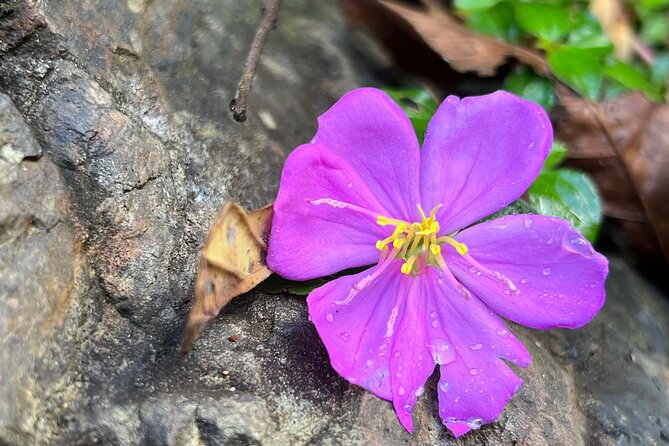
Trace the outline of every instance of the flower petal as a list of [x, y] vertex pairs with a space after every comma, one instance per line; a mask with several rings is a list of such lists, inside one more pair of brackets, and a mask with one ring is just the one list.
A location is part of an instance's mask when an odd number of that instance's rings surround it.
[[522, 195], [537, 176], [549, 152], [552, 142], [552, 127], [546, 114], [540, 106], [505, 92], [499, 91], [490, 95], [460, 99], [454, 96], [448, 97], [439, 108], [429, 124], [421, 154], [421, 167], [420, 190], [423, 208], [427, 210], [442, 204], [437, 216], [445, 234], [460, 229], [504, 207]]
[[438, 388], [440, 415], [444, 423], [457, 437], [473, 429], [478, 429], [482, 424], [493, 422], [500, 414], [509, 400], [523, 383], [500, 358], [506, 359], [524, 367], [531, 362], [529, 354], [525, 348], [508, 329], [502, 320], [474, 295], [467, 299], [455, 289], [450, 282], [439, 277], [441, 273], [432, 268], [426, 276], [425, 281], [429, 286], [428, 293], [435, 305], [438, 318], [448, 324], [447, 332], [450, 340], [455, 349], [455, 354], [450, 362], [441, 363]]
[[458, 240], [469, 247], [469, 255], [490, 271], [503, 274], [511, 282], [511, 286], [500, 280], [478, 270], [457, 254], [451, 254], [448, 265], [460, 281], [500, 315], [515, 322], [535, 328], [545, 329], [557, 327], [577, 328], [586, 324], [594, 317], [603, 305], [605, 297], [604, 283], [608, 270], [608, 263], [605, 257], [596, 252], [580, 233], [572, 228], [570, 224], [560, 218], [531, 215], [513, 215], [475, 225], [456, 236]]
[[[311, 292], [307, 299], [309, 315], [327, 349], [333, 367], [339, 374], [350, 382], [362, 386], [384, 399], [391, 400], [392, 394], [390, 380], [390, 358], [394, 329], [406, 288], [406, 276], [399, 272], [400, 261], [379, 273], [377, 266], [357, 274], [338, 278]], [[376, 279], [370, 279], [377, 274]]]
[[[284, 277], [295, 280], [305, 280], [328, 275], [349, 268], [373, 264], [378, 260], [379, 252], [375, 246], [376, 241], [386, 237], [393, 228], [383, 228], [376, 224], [374, 215], [387, 213], [354, 169], [341, 158], [319, 144], [310, 144], [298, 147], [289, 157], [285, 163], [278, 195], [274, 207], [274, 214], [267, 259], [270, 269]], [[342, 202], [367, 209], [369, 215], [349, 207], [342, 207]], [[323, 199], [330, 202], [318, 202]]]
[[361, 88], [350, 92], [343, 97], [325, 113], [319, 117], [319, 127], [313, 141], [326, 147], [347, 161], [360, 176], [372, 192], [390, 213], [389, 217], [412, 221], [418, 219], [417, 206], [420, 202], [418, 186], [420, 156], [416, 135], [408, 118], [398, 105], [384, 92], [371, 88]]

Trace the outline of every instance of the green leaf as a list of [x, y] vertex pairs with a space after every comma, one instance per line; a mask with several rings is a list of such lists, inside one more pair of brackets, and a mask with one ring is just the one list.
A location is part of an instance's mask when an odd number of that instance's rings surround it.
[[521, 32], [516, 23], [513, 8], [506, 2], [502, 2], [491, 8], [470, 13], [467, 18], [467, 27], [480, 33], [503, 40], [515, 43], [520, 41]]
[[568, 221], [587, 238], [593, 243], [596, 239], [601, 221], [602, 207], [600, 199], [595, 186], [585, 173], [562, 168], [554, 170], [542, 172], [529, 190], [530, 202], [539, 214], [561, 217]]
[[386, 89], [385, 91], [389, 94], [391, 98], [397, 102], [410, 119], [421, 145], [422, 145], [424, 137], [427, 127], [439, 104], [434, 99], [425, 89], [419, 88], [413, 88], [411, 89]]
[[515, 8], [517, 21], [520, 27], [529, 33], [543, 40], [550, 42], [556, 42], [568, 33], [572, 26], [571, 22], [568, 15], [562, 8], [544, 3], [531, 2], [533, 3], [516, 3]]
[[617, 82], [627, 88], [633, 90], [640, 90], [652, 100], [659, 102], [663, 100], [661, 91], [661, 87], [654, 86], [641, 71], [634, 67], [619, 61], [614, 61], [608, 66], [604, 68], [604, 74], [611, 79]]
[[669, 36], [669, 17], [665, 14], [654, 14], [642, 21], [641, 34], [642, 39], [647, 43], [651, 45], [662, 45]]
[[470, 11], [481, 10], [490, 8], [494, 6], [502, 0], [455, 0], [455, 5], [456, 9], [463, 11]]
[[507, 76], [504, 82], [503, 89], [513, 93], [533, 102], [540, 104], [544, 109], [549, 110], [555, 105], [556, 98], [553, 85], [550, 81], [535, 74], [533, 70], [527, 67], [524, 67]]
[[666, 7], [669, 6], [669, 0], [640, 0], [639, 3], [642, 6], [649, 9], [661, 9]]
[[579, 48], [589, 49], [591, 54], [602, 57], [612, 54], [614, 49], [613, 45], [603, 32], [599, 23], [595, 17], [590, 14], [580, 14], [579, 20], [572, 30], [569, 34], [567, 40], [567, 45], [572, 47]]
[[561, 143], [557, 141], [554, 141], [550, 152], [542, 168], [544, 172], [552, 169], [562, 162], [567, 155], [568, 151], [566, 147]]
[[547, 59], [550, 67], [555, 75], [579, 92], [592, 100], [597, 100], [602, 80], [602, 64], [599, 58], [588, 49], [563, 46], [555, 50], [549, 51]]
[[536, 214], [537, 212], [531, 205], [522, 199], [518, 199], [510, 204], [510, 205], [480, 220], [473, 225], [475, 225], [479, 223], [492, 220], [503, 217], [508, 215], [527, 214]]
[[307, 295], [312, 291], [328, 282], [329, 280], [325, 278], [319, 278], [306, 281], [291, 281], [275, 274], [273, 274], [258, 285], [256, 289], [262, 292], [270, 294], [287, 293], [303, 296]]

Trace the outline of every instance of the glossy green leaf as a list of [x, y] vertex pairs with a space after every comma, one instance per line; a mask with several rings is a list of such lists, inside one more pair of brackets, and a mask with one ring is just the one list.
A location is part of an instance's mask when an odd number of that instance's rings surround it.
[[456, 9], [463, 11], [468, 11], [481, 10], [490, 8], [494, 6], [502, 0], [455, 0], [454, 4], [455, 4]]
[[619, 83], [625, 87], [632, 90], [640, 90], [651, 99], [657, 101], [662, 101], [661, 87], [653, 85], [643, 73], [638, 69], [632, 66], [619, 61], [615, 61], [608, 66], [604, 68], [604, 74], [611, 79]]
[[520, 41], [521, 31], [516, 23], [513, 9], [508, 2], [502, 2], [491, 8], [470, 13], [467, 18], [467, 27], [477, 32], [510, 42], [516, 43]]
[[602, 64], [599, 58], [588, 49], [564, 46], [552, 51], [550, 51], [547, 58], [549, 65], [554, 74], [559, 78], [579, 92], [592, 100], [596, 100], [599, 95], [602, 79]]
[[549, 110], [555, 105], [556, 98], [553, 85], [550, 81], [535, 74], [533, 70], [527, 67], [523, 67], [509, 75], [505, 78], [503, 89], [536, 103], [540, 104], [544, 109]]
[[568, 221], [593, 243], [596, 239], [600, 226], [602, 211], [601, 201], [594, 184], [585, 173], [563, 168], [554, 170], [542, 172], [529, 190], [530, 203], [539, 214], [544, 215], [561, 217]]
[[562, 8], [544, 3], [533, 2], [531, 3], [516, 3], [515, 8], [517, 21], [520, 27], [529, 33], [543, 40], [550, 42], [557, 42], [568, 33], [572, 26], [569, 16]]
[[559, 164], [566, 158], [568, 151], [566, 147], [561, 143], [557, 141], [554, 141], [550, 152], [546, 160], [542, 169], [545, 171], [550, 170], [554, 168]]
[[579, 48], [589, 49], [591, 54], [601, 57], [609, 55], [613, 53], [614, 47], [610, 41], [605, 35], [598, 21], [590, 14], [580, 14], [578, 19], [574, 27], [570, 32], [567, 39], [567, 45], [572, 47]]
[[400, 106], [410, 119], [418, 138], [419, 142], [422, 144], [427, 127], [439, 104], [434, 99], [425, 89], [419, 88], [413, 88], [411, 89], [387, 89], [385, 90]]

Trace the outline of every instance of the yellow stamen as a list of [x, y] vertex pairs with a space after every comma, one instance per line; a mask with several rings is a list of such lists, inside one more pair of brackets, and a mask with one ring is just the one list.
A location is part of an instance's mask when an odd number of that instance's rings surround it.
[[[466, 255], [468, 251], [467, 246], [448, 236], [437, 236], [440, 231], [440, 226], [436, 219], [436, 213], [441, 205], [432, 208], [428, 218], [420, 205], [418, 208], [422, 221], [410, 223], [406, 221], [377, 215], [377, 223], [381, 226], [396, 226], [391, 235], [384, 239], [376, 242], [376, 246], [382, 253], [382, 260], [387, 256], [406, 259], [400, 271], [405, 274], [415, 274], [414, 264], [419, 259], [421, 265], [441, 266], [444, 261], [441, 255], [442, 251], [441, 245], [446, 243], [454, 247], [460, 255]], [[388, 254], [389, 246], [392, 242], [393, 251]]]

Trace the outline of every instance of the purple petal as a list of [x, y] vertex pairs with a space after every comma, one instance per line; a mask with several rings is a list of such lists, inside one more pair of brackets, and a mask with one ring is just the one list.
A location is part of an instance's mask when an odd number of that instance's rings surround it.
[[490, 221], [472, 227], [455, 236], [458, 240], [468, 246], [470, 256], [496, 275], [497, 279], [490, 274], [478, 270], [457, 254], [450, 255], [449, 266], [458, 279], [500, 315], [515, 322], [535, 328], [545, 329], [557, 327], [577, 328], [586, 324], [594, 317], [603, 305], [605, 297], [604, 283], [608, 270], [608, 263], [605, 257], [596, 252], [581, 234], [560, 218], [531, 215], [513, 215]]
[[[393, 228], [383, 228], [376, 224], [374, 215], [387, 213], [355, 170], [337, 155], [317, 144], [299, 146], [289, 157], [285, 163], [278, 195], [274, 207], [274, 214], [267, 259], [270, 269], [284, 277], [296, 280], [305, 280], [328, 275], [349, 268], [374, 264], [378, 259], [380, 254], [375, 245], [377, 240], [385, 238]], [[369, 215], [337, 204], [317, 201], [323, 199], [360, 206], [368, 210]]]
[[450, 362], [441, 363], [438, 388], [440, 415], [443, 421], [456, 437], [497, 419], [507, 403], [520, 386], [522, 382], [504, 362], [498, 358], [503, 358], [524, 367], [530, 363], [530, 356], [526, 349], [512, 334], [498, 316], [475, 296], [467, 299], [461, 294], [446, 280], [441, 280], [439, 271], [431, 268], [425, 280], [430, 288], [428, 292], [436, 306], [437, 317], [447, 325], [449, 339], [455, 349], [455, 354]]
[[420, 158], [418, 142], [410, 121], [398, 105], [382, 91], [371, 88], [361, 88], [348, 93], [319, 118], [319, 127], [313, 141], [326, 147], [349, 163], [367, 185], [372, 192], [390, 213], [389, 217], [412, 221], [418, 218], [417, 207], [420, 202], [418, 184]]
[[538, 175], [552, 144], [552, 127], [546, 114], [540, 106], [505, 92], [500, 91], [489, 95], [462, 99], [452, 96], [448, 97], [437, 110], [428, 127], [421, 156], [420, 190], [423, 208], [428, 210], [438, 205], [444, 205], [436, 215], [445, 234], [460, 229], [504, 207], [522, 195]]
[[[333, 367], [339, 374], [350, 382], [362, 386], [384, 399], [391, 400], [393, 394], [391, 387], [390, 356], [394, 338], [393, 334], [406, 289], [408, 277], [399, 272], [400, 262], [396, 262], [370, 281], [371, 276], [378, 273], [378, 267], [374, 267], [357, 274], [338, 278], [311, 292], [307, 299], [310, 317], [327, 349]], [[390, 330], [390, 336], [386, 336]]]

